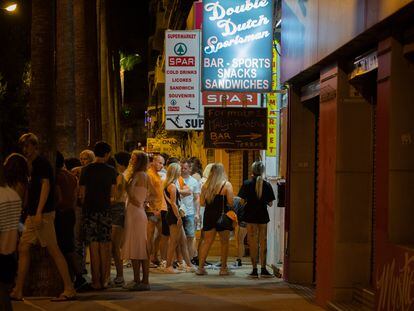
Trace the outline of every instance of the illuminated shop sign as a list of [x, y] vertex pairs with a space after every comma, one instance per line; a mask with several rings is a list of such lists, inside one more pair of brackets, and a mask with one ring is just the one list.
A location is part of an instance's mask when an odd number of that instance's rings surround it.
[[221, 91], [264, 92], [270, 91], [272, 86], [272, 0], [203, 0], [203, 43], [202, 86], [203, 90]]

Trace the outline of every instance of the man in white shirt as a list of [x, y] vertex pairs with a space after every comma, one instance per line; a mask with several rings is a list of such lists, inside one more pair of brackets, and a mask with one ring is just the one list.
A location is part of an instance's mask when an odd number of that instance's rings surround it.
[[180, 190], [181, 198], [181, 205], [180, 209], [183, 209], [185, 213], [185, 217], [183, 219], [183, 224], [185, 232], [187, 239], [187, 244], [190, 257], [191, 258], [195, 257], [194, 245], [194, 241], [196, 224], [200, 221], [200, 203], [199, 199], [200, 191], [200, 184], [195, 178], [191, 176], [191, 163], [187, 160], [182, 160], [181, 163], [181, 175], [189, 191], [181, 192]]

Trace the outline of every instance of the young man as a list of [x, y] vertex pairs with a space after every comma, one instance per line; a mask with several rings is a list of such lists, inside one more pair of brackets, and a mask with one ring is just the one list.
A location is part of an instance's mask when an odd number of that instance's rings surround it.
[[80, 195], [83, 205], [85, 240], [90, 247], [91, 267], [92, 282], [91, 287], [97, 290], [103, 289], [108, 286], [110, 274], [111, 250], [111, 236], [112, 222], [110, 210], [111, 203], [114, 197], [116, 189], [116, 180], [117, 174], [114, 168], [106, 164], [109, 158], [111, 152], [111, 148], [106, 142], [97, 142], [94, 149], [95, 157], [95, 161], [85, 167], [82, 171], [79, 183], [80, 187]]
[[181, 163], [181, 175], [185, 184], [188, 188], [186, 191], [180, 190], [181, 198], [181, 208], [185, 211], [185, 216], [183, 219], [183, 223], [184, 229], [187, 239], [187, 245], [190, 257], [191, 258], [195, 258], [194, 241], [196, 224], [200, 221], [200, 203], [199, 199], [200, 195], [200, 184], [195, 178], [191, 176], [191, 162], [187, 160], [183, 160]]
[[[163, 182], [159, 173], [164, 168], [164, 158], [160, 155], [155, 155], [147, 172], [150, 181], [149, 194], [149, 205], [147, 210], [148, 222], [147, 233], [148, 247], [148, 251], [151, 257], [151, 260], [154, 264], [157, 260], [158, 245], [161, 243], [161, 258], [166, 252], [166, 245], [169, 237], [165, 235], [166, 232], [162, 230], [161, 211], [165, 211], [167, 210], [163, 192]], [[157, 229], [157, 237], [155, 237], [155, 229]]]
[[82, 276], [81, 262], [78, 255], [75, 251], [75, 238], [74, 231], [76, 219], [75, 211], [78, 193], [78, 183], [77, 178], [64, 167], [64, 156], [59, 152], [57, 152], [56, 157], [56, 209], [55, 226], [58, 244], [63, 254], [66, 259], [71, 271], [76, 276], [75, 287], [78, 290], [82, 285], [86, 284], [86, 280]]
[[42, 247], [47, 247], [48, 251], [55, 263], [64, 283], [64, 290], [57, 300], [69, 300], [74, 298], [76, 293], [73, 287], [66, 261], [59, 248], [57, 242], [54, 224], [55, 215], [54, 204], [54, 177], [52, 167], [48, 160], [39, 155], [37, 137], [31, 133], [27, 133], [20, 138], [19, 142], [28, 161], [30, 172], [30, 180], [28, 190], [28, 199], [27, 212], [28, 216], [25, 222], [25, 228], [22, 235], [19, 246], [19, 253], [18, 274], [15, 287], [12, 292], [10, 297], [15, 300], [21, 300], [23, 297], [23, 286], [30, 262], [30, 247], [34, 244], [40, 243]]

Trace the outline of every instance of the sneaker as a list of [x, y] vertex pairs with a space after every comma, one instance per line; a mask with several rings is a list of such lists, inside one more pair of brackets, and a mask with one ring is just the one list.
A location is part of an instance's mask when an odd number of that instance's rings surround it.
[[223, 269], [220, 269], [219, 275], [222, 276], [230, 276], [236, 274], [232, 271], [231, 271], [227, 268]]
[[177, 265], [177, 270], [184, 271], [185, 271], [187, 266], [185, 262], [181, 262], [180, 264], [180, 261]]
[[258, 275], [257, 268], [254, 268], [250, 274], [248, 276], [249, 278], [256, 279], [258, 278]]
[[112, 283], [117, 287], [121, 287], [123, 286], [125, 282], [123, 277], [121, 275], [120, 277], [116, 277], [112, 280], [111, 284]]
[[199, 264], [199, 260], [197, 256], [195, 258], [194, 256], [191, 260], [191, 263], [194, 265], [198, 266]]
[[267, 269], [265, 268], [261, 268], [261, 272], [260, 277], [263, 278], [273, 278], [274, 276], [273, 274], [269, 273]]
[[150, 262], [149, 267], [150, 268], [156, 268], [159, 266], [155, 264], [156, 263]]
[[159, 268], [164, 269], [162, 268], [166, 268], [167, 264], [166, 260], [162, 260], [160, 263]]
[[203, 268], [198, 268], [195, 272], [195, 274], [200, 276], [204, 275], [208, 275], [207, 271]]
[[196, 272], [197, 268], [193, 265], [191, 266], [186, 266], [185, 270], [186, 272], [190, 272], [191, 273]]

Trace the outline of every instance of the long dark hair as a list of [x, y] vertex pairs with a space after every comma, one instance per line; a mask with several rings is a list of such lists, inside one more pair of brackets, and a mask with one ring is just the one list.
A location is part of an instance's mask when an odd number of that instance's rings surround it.
[[24, 184], [24, 185], [28, 183], [29, 169], [26, 158], [22, 155], [17, 153], [13, 153], [6, 158], [4, 165], [4, 173], [6, 181], [9, 186], [13, 187], [20, 183]]

